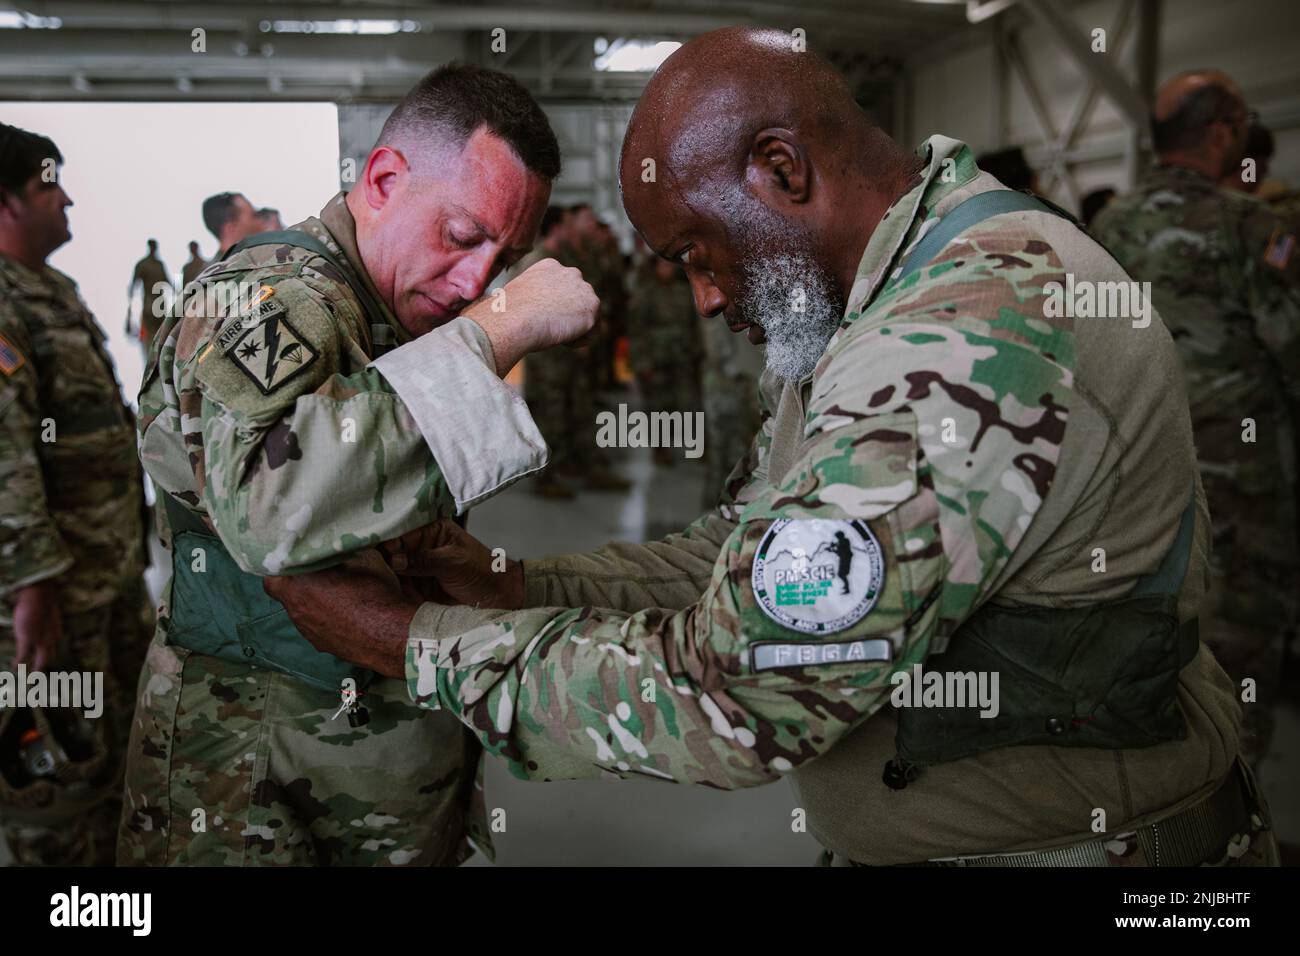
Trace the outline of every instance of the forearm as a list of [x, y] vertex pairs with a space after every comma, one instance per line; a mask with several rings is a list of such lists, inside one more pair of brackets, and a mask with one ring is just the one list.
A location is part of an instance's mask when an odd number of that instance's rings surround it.
[[593, 552], [531, 559], [524, 562], [524, 607], [564, 606], [575, 607], [587, 606], [613, 608], [631, 612], [651, 606], [679, 610], [697, 601], [710, 580], [719, 550], [736, 525], [713, 510], [698, 519], [682, 533], [669, 535], [660, 541], [640, 545], [627, 542], [613, 542]]
[[472, 323], [466, 322], [411, 342], [351, 376], [334, 376], [314, 392], [298, 397], [287, 413], [248, 439], [248, 423], [204, 401], [205, 502], [221, 536], [241, 566], [258, 574], [297, 573], [330, 565], [344, 555], [460, 512], [545, 465], [546, 447], [521, 400], [489, 370]]

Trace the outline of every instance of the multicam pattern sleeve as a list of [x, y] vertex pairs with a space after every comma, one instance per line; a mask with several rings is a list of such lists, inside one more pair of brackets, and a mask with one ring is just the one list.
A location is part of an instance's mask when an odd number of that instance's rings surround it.
[[[803, 440], [779, 484], [759, 483], [722, 548], [701, 599], [683, 610], [648, 608], [633, 612], [587, 607], [478, 612], [425, 604], [412, 623], [407, 660], [409, 692], [422, 706], [451, 709], [519, 777], [534, 779], [631, 774], [730, 788], [762, 784], [819, 755], [888, 699], [891, 675], [925, 659], [936, 636], [946, 635], [977, 608], [1017, 547], [1051, 485], [1065, 430], [1072, 386], [1073, 342], [1070, 320], [1044, 318], [1042, 285], [1063, 273], [1051, 246], [1021, 225], [1005, 220], [972, 230], [927, 267], [885, 288], [862, 314], [851, 310], [815, 373]], [[795, 590], [783, 601], [779, 576], [774, 599], [766, 566], [782, 561]], [[822, 550], [786, 548], [820, 536], [840, 559], [817, 566]], [[821, 602], [845, 612], [827, 624]]]

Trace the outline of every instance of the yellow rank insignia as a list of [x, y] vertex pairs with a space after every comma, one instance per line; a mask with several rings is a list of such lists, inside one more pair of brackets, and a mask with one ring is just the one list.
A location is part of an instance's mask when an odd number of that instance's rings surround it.
[[307, 368], [319, 357], [319, 353], [287, 320], [283, 312], [279, 312], [248, 328], [228, 346], [226, 353], [236, 366], [255, 383], [264, 394], [268, 395]]
[[22, 367], [25, 363], [25, 358], [4, 336], [0, 334], [0, 370], [7, 375], [11, 375]]

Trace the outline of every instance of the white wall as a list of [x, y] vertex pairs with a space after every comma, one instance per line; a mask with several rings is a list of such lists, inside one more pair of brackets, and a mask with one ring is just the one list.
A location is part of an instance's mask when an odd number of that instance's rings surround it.
[[[1196, 67], [1219, 67], [1238, 80], [1249, 105], [1275, 133], [1277, 148], [1272, 175], [1300, 188], [1300, 4], [1292, 0], [1164, 0], [1160, 20], [1157, 80]], [[954, 53], [921, 56], [906, 69], [908, 86], [907, 129], [915, 143], [936, 131], [965, 140], [978, 152], [1000, 146], [1023, 145], [1032, 161], [1042, 156], [1043, 138], [1028, 99], [1013, 71], [1007, 66], [1006, 128], [1000, 134], [996, 127], [995, 78], [998, 67], [990, 25], [983, 26], [970, 44], [954, 43]], [[1036, 25], [1026, 25], [1018, 34], [1025, 61], [1059, 133], [1086, 84], [1083, 74], [1050, 34]], [[1103, 185], [1125, 185], [1122, 152], [1127, 127], [1118, 111], [1103, 95], [1076, 143], [1100, 155], [1072, 167], [1081, 194]], [[1117, 0], [1091, 0], [1067, 5], [1068, 13], [1083, 30], [1105, 27], [1109, 33], [1119, 6]], [[1106, 55], [1131, 79], [1137, 13], [1133, 14], [1125, 47], [1118, 49], [1111, 34]], [[1068, 197], [1057, 188], [1052, 197], [1062, 202]]]

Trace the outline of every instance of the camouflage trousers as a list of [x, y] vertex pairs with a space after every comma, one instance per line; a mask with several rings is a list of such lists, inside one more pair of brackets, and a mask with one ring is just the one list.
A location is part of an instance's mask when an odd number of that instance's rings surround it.
[[[41, 782], [38, 806], [29, 801], [10, 800], [8, 792], [0, 792], [0, 831], [18, 865], [112, 866], [119, 813], [125, 735], [129, 727], [134, 699], [128, 688], [133, 688], [153, 624], [153, 609], [142, 582], [103, 607], [62, 616], [64, 640], [61, 656], [51, 670], [103, 673], [103, 712], [97, 719], [85, 718], [82, 712], [60, 708], [62, 719], [76, 721], [97, 753], [103, 754], [102, 764], [96, 761], [94, 770], [68, 787], [56, 782]], [[9, 739], [32, 721], [19, 710], [8, 715], [0, 711], [2, 761], [17, 741]], [[0, 661], [11, 661], [15, 652], [14, 632], [9, 625], [0, 625]]]
[[591, 378], [587, 370], [588, 357], [585, 351], [559, 346], [528, 355], [525, 360], [524, 397], [531, 413], [551, 452], [550, 465], [588, 471], [598, 460], [595, 438], [595, 406]]
[[480, 747], [451, 715], [417, 708], [409, 699], [404, 681], [378, 678], [358, 696], [370, 721], [354, 729], [343, 716], [333, 720], [341, 695], [320, 690], [279, 672], [225, 661], [165, 644], [161, 625], [139, 681], [136, 715], [129, 744], [118, 850], [118, 865], [456, 865], [472, 855], [469, 838], [491, 855], [482, 791]]

